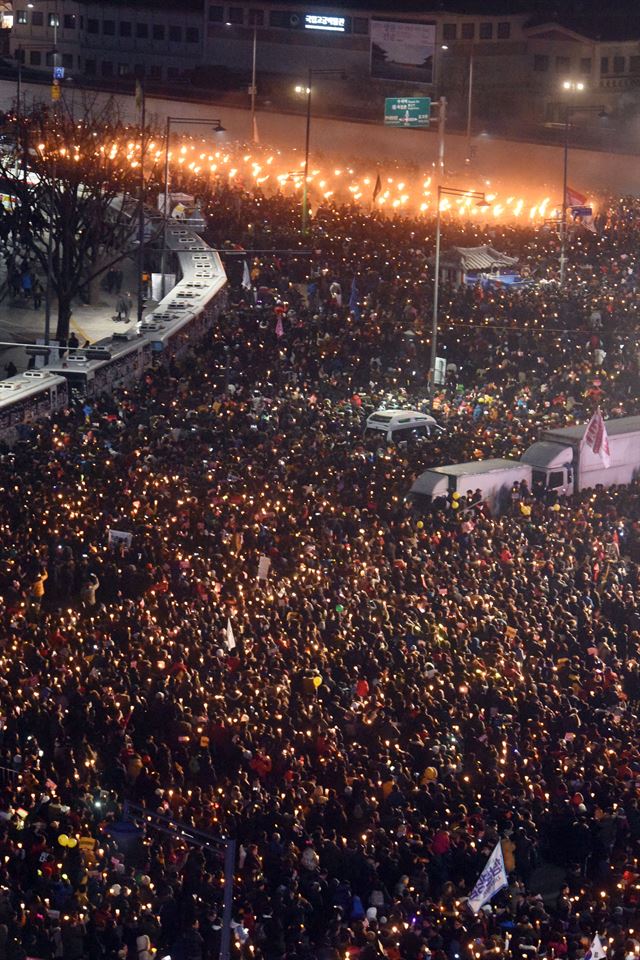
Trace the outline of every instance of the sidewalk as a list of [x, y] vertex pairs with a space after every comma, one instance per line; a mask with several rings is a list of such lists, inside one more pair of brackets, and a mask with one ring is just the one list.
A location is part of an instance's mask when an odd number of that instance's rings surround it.
[[[80, 302], [74, 303], [69, 329], [75, 333], [81, 345], [87, 340], [92, 343], [110, 336], [115, 332], [135, 328], [137, 306], [136, 265], [131, 259], [122, 262], [123, 278], [122, 293], [130, 292], [132, 297], [131, 322], [127, 324], [114, 322], [118, 294], [110, 294], [100, 287], [96, 295], [96, 302], [89, 305]], [[44, 301], [38, 310], [34, 309], [32, 301], [24, 301], [22, 297], [12, 298], [8, 292], [0, 305], [0, 341], [33, 341], [44, 338], [45, 315]], [[6, 377], [5, 367], [11, 360], [20, 373], [26, 369], [29, 360], [23, 347], [0, 347], [0, 380]], [[57, 301], [53, 300], [51, 308], [51, 339], [54, 340], [57, 321]], [[153, 310], [154, 304], [148, 302], [144, 311]], [[6, 278], [0, 276], [0, 282]], [[5, 273], [3, 268], [0, 273]]]

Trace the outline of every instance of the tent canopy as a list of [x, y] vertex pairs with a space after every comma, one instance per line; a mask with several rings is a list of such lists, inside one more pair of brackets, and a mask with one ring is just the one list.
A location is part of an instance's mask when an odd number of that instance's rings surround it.
[[441, 267], [461, 270], [464, 273], [472, 271], [489, 271], [500, 268], [513, 266], [518, 263], [518, 259], [502, 253], [487, 245], [469, 248], [459, 247], [452, 247], [441, 254], [440, 261]]

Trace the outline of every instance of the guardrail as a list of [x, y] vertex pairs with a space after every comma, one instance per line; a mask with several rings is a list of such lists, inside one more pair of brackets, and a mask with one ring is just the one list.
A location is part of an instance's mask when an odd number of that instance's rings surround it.
[[[147, 315], [136, 329], [114, 334], [92, 345], [92, 360], [82, 352], [72, 352], [42, 370], [24, 372], [0, 382], [0, 440], [10, 445], [19, 440], [29, 424], [52, 414], [67, 404], [70, 387], [86, 397], [131, 384], [141, 378], [145, 370], [153, 360], [178, 356], [213, 327], [220, 313], [226, 306], [225, 286], [227, 278], [220, 256], [193, 229], [181, 222], [170, 220], [167, 227], [167, 247], [177, 256], [181, 278], [151, 313]], [[104, 348], [105, 358], [95, 357]]]
[[82, 394], [90, 396], [115, 387], [126, 386], [140, 378], [155, 355], [178, 356], [195, 340], [200, 339], [215, 323], [219, 314], [226, 307], [226, 298], [223, 293], [227, 277], [219, 255], [190, 227], [178, 221], [169, 220], [166, 232], [167, 248], [176, 255], [182, 277], [150, 314], [139, 323], [139, 329], [114, 334], [97, 342], [93, 347], [104, 348], [109, 355], [108, 359], [86, 359], [84, 355], [71, 352], [62, 360], [48, 366], [48, 372], [63, 377]]

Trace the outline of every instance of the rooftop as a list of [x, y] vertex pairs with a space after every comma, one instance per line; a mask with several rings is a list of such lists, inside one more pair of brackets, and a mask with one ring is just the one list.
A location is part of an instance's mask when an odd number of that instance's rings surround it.
[[[606, 430], [609, 437], [615, 436], [626, 433], [640, 432], [640, 416], [631, 416], [629, 417], [619, 418], [605, 421]], [[542, 435], [543, 439], [566, 439], [567, 441], [578, 440], [582, 440], [587, 426], [586, 422], [582, 424], [556, 430], [551, 430], [545, 431]]]
[[484, 460], [431, 468], [423, 472], [428, 473], [438, 473], [447, 476], [471, 476], [501, 470], [522, 470], [523, 465], [521, 461], [497, 458]]

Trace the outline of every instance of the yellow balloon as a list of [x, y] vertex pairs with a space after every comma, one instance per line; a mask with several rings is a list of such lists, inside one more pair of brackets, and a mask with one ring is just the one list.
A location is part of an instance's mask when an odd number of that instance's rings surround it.
[[61, 834], [58, 838], [58, 842], [61, 846], [65, 847], [68, 846], [69, 842], [69, 837], [65, 834]]
[[73, 848], [77, 846], [78, 842], [76, 838], [74, 837], [69, 837], [67, 843], [67, 847], [69, 848]]
[[460, 497], [460, 493], [456, 491], [452, 493], [452, 499], [455, 500], [459, 499]]
[[458, 510], [459, 508], [459, 504], [455, 499], [452, 503], [452, 507], [454, 510]]
[[416, 525], [418, 529], [423, 529], [424, 525], [424, 522], [420, 520], [419, 520]]
[[320, 687], [322, 683], [322, 678], [319, 676], [315, 676], [313, 679], [313, 683], [316, 688]]

